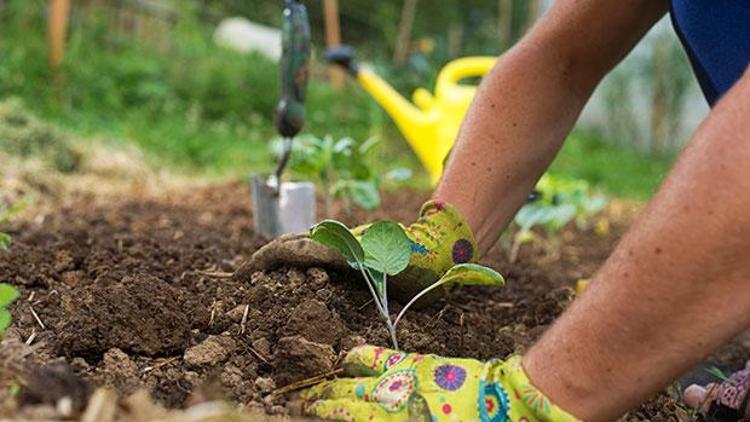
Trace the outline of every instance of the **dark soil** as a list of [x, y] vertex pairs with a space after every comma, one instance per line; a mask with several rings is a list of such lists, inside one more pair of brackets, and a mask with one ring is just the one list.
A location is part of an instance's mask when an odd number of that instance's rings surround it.
[[[284, 268], [270, 272], [231, 277], [242, 261], [267, 241], [252, 234], [249, 188], [241, 184], [229, 184], [158, 199], [125, 197], [103, 205], [95, 205], [90, 197], [82, 196], [43, 218], [9, 227], [15, 245], [0, 254], [0, 279], [19, 286], [23, 298], [12, 307], [15, 324], [0, 346], [0, 357], [14, 355], [0, 369], [13, 372], [27, 384], [20, 403], [54, 403], [61, 395], [55, 388], [75, 392], [73, 407], [80, 409], [95, 385], [107, 385], [126, 395], [145, 387], [156, 400], [169, 407], [182, 407], [208, 396], [229, 398], [242, 403], [256, 403], [272, 413], [284, 413], [285, 398], [268, 395], [278, 387], [336, 369], [343, 351], [362, 343], [388, 344], [387, 334], [359, 278], [315, 268]], [[407, 314], [398, 334], [404, 350], [486, 359], [524, 351], [571, 302], [576, 280], [591, 276], [612, 249], [633, 214], [610, 211], [611, 234], [601, 237], [590, 231], [565, 230], [557, 247], [548, 242], [523, 246], [517, 262], [510, 264], [499, 247], [484, 262], [507, 276], [506, 288], [467, 287], [450, 292], [444, 299], [424, 309]], [[386, 196], [384, 211], [337, 216], [352, 224], [379, 218], [410, 221], [416, 214], [427, 193], [403, 192]], [[665, 392], [629, 415], [630, 420], [674, 420], [683, 413], [671, 396]], [[748, 349], [736, 345], [722, 358], [735, 364], [745, 359]], [[31, 348], [20, 345], [33, 335]], [[45, 328], [33, 317], [33, 308]], [[39, 377], [45, 371], [56, 376]], [[0, 413], [15, 410], [0, 407]]]

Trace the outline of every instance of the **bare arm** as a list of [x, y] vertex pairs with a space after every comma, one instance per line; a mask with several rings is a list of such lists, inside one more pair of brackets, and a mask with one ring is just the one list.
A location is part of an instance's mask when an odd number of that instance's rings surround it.
[[492, 246], [544, 171], [550, 164], [597, 84], [614, 65], [619, 62], [643, 35], [667, 10], [666, 0], [559, 0], [523, 40], [503, 56], [484, 80], [464, 122], [449, 163], [434, 196], [456, 206], [469, 223], [483, 252]]
[[749, 71], [725, 96], [698, 130], [655, 198], [596, 276], [590, 287], [526, 356], [525, 365], [533, 382], [562, 407], [587, 420], [610, 420], [657, 391], [721, 344], [750, 325], [750, 165], [750, 119], [750, 75]]

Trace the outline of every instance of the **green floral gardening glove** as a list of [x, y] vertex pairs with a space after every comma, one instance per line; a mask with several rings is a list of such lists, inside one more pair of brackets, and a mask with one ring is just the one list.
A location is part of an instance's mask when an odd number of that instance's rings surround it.
[[[412, 254], [408, 268], [394, 277], [389, 285], [389, 295], [406, 302], [425, 288], [431, 285], [456, 264], [476, 262], [478, 258], [478, 248], [470, 229], [456, 209], [451, 205], [438, 201], [430, 201], [423, 205], [419, 218], [415, 223], [404, 227], [406, 234], [412, 242]], [[269, 271], [285, 265], [299, 268], [320, 267], [343, 271], [350, 270], [348, 264], [337, 252], [314, 241], [305, 234], [283, 236], [271, 242], [260, 249], [234, 273], [236, 278], [247, 280], [254, 271]], [[440, 289], [436, 289], [419, 302], [426, 303], [440, 295]], [[369, 225], [365, 225], [354, 230], [355, 234], [363, 235]]]
[[543, 421], [575, 421], [576, 419], [555, 405], [531, 384], [521, 364], [521, 356], [515, 356], [506, 361], [494, 360], [485, 363], [471, 359], [450, 359], [432, 355], [409, 354], [373, 346], [363, 346], [354, 349], [345, 357], [344, 366], [345, 372], [354, 378], [344, 378], [322, 383], [302, 393], [305, 413], [326, 419], [353, 421]]
[[[478, 258], [478, 246], [470, 229], [461, 216], [456, 208], [446, 203], [438, 201], [429, 201], [423, 205], [418, 220], [411, 225], [403, 227], [407, 236], [412, 241], [412, 253], [409, 265], [404, 271], [395, 276], [389, 286], [394, 297], [404, 300], [410, 299], [442, 277], [449, 269], [458, 264], [476, 262]], [[361, 238], [366, 232], [369, 225], [364, 225], [353, 230], [356, 237]], [[427, 303], [431, 297], [439, 296], [441, 291], [436, 290], [432, 296], [428, 295]]]

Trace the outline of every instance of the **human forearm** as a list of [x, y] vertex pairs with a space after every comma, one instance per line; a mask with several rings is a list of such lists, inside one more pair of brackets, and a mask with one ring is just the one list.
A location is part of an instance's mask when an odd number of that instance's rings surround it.
[[556, 66], [555, 59], [545, 56], [541, 46], [521, 45], [503, 56], [500, 62], [485, 79], [463, 124], [460, 135], [435, 196], [459, 208], [473, 230], [482, 252], [490, 248], [525, 199], [538, 178], [551, 161], [576, 119], [586, 99], [585, 95], [575, 94], [564, 80], [563, 72]]
[[750, 207], [750, 144], [748, 140], [750, 125], [746, 117], [750, 111], [750, 74], [747, 74], [715, 109], [692, 140], [657, 196], [600, 271], [587, 291], [526, 356], [525, 364], [533, 383], [565, 409], [587, 420], [611, 420], [659, 389], [750, 324], [750, 218], [747, 211]]
[[619, 61], [640, 37], [663, 13], [666, 7], [664, 1], [642, 0], [611, 2], [596, 0], [561, 0], [517, 46], [501, 57], [494, 69], [486, 76], [467, 115], [441, 182], [435, 193], [436, 198], [454, 204], [466, 218], [476, 237], [482, 251], [486, 251], [495, 241], [527, 196], [536, 181], [552, 160], [597, 83], [615, 63]]

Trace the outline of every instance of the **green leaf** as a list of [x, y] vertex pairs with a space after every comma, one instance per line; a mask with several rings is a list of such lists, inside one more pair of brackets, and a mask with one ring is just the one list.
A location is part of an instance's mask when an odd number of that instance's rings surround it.
[[6, 307], [10, 304], [16, 299], [18, 298], [19, 294], [18, 290], [10, 284], [4, 283], [0, 283], [0, 308]]
[[380, 195], [378, 189], [373, 181], [352, 181], [350, 188], [350, 195], [353, 202], [362, 208], [371, 210], [378, 208], [380, 204]]
[[413, 177], [413, 171], [409, 168], [397, 168], [390, 171], [385, 175], [385, 179], [394, 182], [403, 182]]
[[502, 275], [490, 268], [481, 265], [469, 263], [465, 263], [454, 266], [445, 273], [437, 283], [442, 284], [477, 285], [494, 286], [503, 286], [505, 281]]
[[12, 207], [6, 210], [0, 210], [0, 223], [4, 223], [17, 215], [24, 210], [27, 204], [24, 202], [16, 202]]
[[12, 240], [11, 236], [6, 233], [0, 232], [0, 249], [6, 249], [11, 245], [12, 241]]
[[374, 151], [376, 147], [380, 145], [381, 142], [379, 138], [373, 137], [367, 140], [360, 145], [358, 149], [359, 154], [365, 157]]
[[364, 262], [366, 266], [377, 271], [390, 275], [395, 275], [401, 272], [408, 266], [411, 256], [411, 242], [406, 235], [404, 231], [398, 224], [387, 221], [383, 221], [372, 224], [365, 233], [362, 239], [362, 247], [365, 252], [365, 258]]
[[310, 233], [310, 237], [318, 242], [336, 250], [352, 265], [363, 263], [365, 259], [365, 254], [361, 245], [347, 227], [343, 224], [334, 220], [325, 220], [312, 227]]
[[12, 320], [12, 317], [9, 311], [5, 310], [7, 309], [0, 308], [0, 338], [2, 338], [6, 330], [10, 325]]

